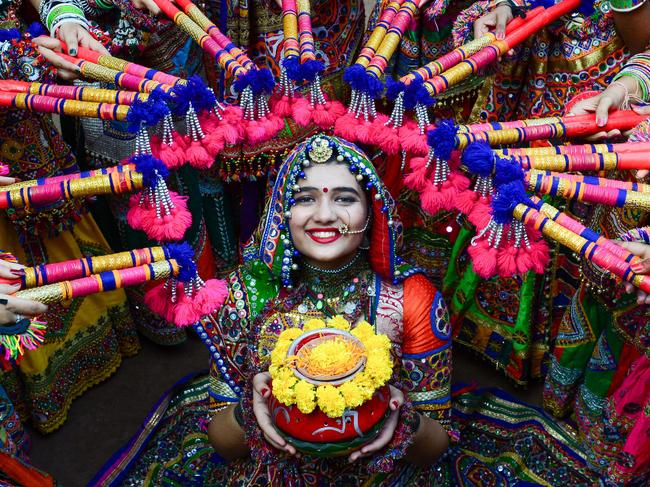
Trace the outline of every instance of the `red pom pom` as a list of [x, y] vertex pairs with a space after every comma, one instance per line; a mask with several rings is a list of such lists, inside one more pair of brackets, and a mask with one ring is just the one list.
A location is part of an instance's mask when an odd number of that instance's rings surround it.
[[346, 113], [345, 115], [337, 119], [335, 123], [334, 133], [339, 136], [351, 142], [357, 141], [357, 133], [361, 120], [356, 118], [356, 116], [352, 113]]
[[546, 266], [547, 266], [550, 259], [548, 244], [542, 239], [537, 241], [531, 241], [530, 246], [530, 255], [532, 263], [532, 269], [535, 273], [540, 274], [544, 274]]
[[143, 208], [140, 203], [141, 193], [137, 193], [131, 195], [129, 199], [129, 208], [127, 212], [127, 221], [130, 227], [136, 230], [142, 230], [144, 221], [148, 216], [147, 212]]
[[202, 141], [195, 140], [191, 142], [188, 148], [186, 149], [185, 154], [189, 163], [194, 167], [198, 169], [208, 169], [214, 164], [214, 157], [210, 155], [204, 146]]
[[372, 125], [370, 130], [371, 142], [375, 145], [379, 146], [386, 154], [391, 155], [397, 154], [401, 148], [401, 143], [398, 129], [391, 126], [387, 126], [388, 116], [379, 113]]
[[173, 241], [182, 239], [185, 233], [192, 223], [192, 218], [187, 206], [187, 197], [170, 191], [170, 197], [174, 206], [170, 215], [166, 215], [159, 218], [156, 214], [156, 209], [148, 204], [146, 208], [142, 210], [144, 217], [141, 228], [147, 235], [150, 239], [161, 241]]
[[228, 296], [228, 289], [225, 281], [216, 279], [210, 279], [204, 283], [206, 284], [196, 293], [195, 300], [195, 305], [203, 317], [210, 314], [220, 309]]
[[293, 103], [292, 108], [292, 116], [296, 123], [301, 126], [305, 127], [311, 124], [313, 118], [314, 108], [306, 98], [299, 98]]
[[490, 200], [487, 198], [479, 197], [474, 206], [471, 212], [467, 215], [470, 222], [478, 229], [482, 229], [488, 224], [491, 219], [492, 215], [492, 209], [490, 205]]
[[420, 194], [422, 210], [432, 215], [438, 213], [441, 209], [449, 207], [452, 205], [449, 192], [441, 191], [441, 188], [430, 182]]
[[427, 177], [428, 169], [426, 166], [427, 159], [423, 157], [415, 157], [411, 159], [410, 164], [411, 172], [406, 175], [404, 179], [404, 184], [409, 188], [420, 193], [426, 188], [429, 181]]
[[272, 96], [269, 101], [270, 107], [273, 113], [280, 117], [288, 117], [292, 115], [292, 106], [295, 99], [284, 95], [281, 96], [276, 94], [277, 95]]
[[155, 313], [163, 317], [169, 321], [170, 314], [172, 305], [171, 300], [171, 293], [168, 287], [163, 284], [159, 284], [146, 291], [144, 297], [145, 304]]
[[472, 259], [473, 270], [476, 274], [485, 279], [488, 279], [496, 275], [497, 265], [497, 250], [489, 246], [486, 239], [482, 238], [476, 241], [474, 245], [470, 244], [468, 247], [468, 253]]
[[465, 215], [469, 215], [473, 210], [479, 198], [479, 194], [474, 191], [470, 190], [460, 191], [454, 202], [455, 208], [461, 213]]
[[413, 121], [408, 120], [403, 126], [398, 129], [402, 148], [403, 149], [415, 155], [426, 156], [429, 151], [429, 147], [427, 143], [427, 138], [426, 134], [420, 134], [418, 125]]
[[502, 241], [498, 250], [497, 257], [497, 263], [498, 275], [502, 277], [512, 277], [518, 272], [516, 257], [517, 259], [518, 250], [511, 243], [507, 243]]

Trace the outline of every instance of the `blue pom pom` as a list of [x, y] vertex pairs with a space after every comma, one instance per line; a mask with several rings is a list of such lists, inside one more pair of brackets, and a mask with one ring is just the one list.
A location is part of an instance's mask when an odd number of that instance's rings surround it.
[[405, 92], [404, 101], [406, 109], [413, 109], [418, 104], [426, 106], [431, 106], [434, 102], [421, 80], [416, 79], [406, 87]]
[[523, 185], [524, 177], [524, 173], [520, 164], [511, 158], [496, 157], [496, 169], [494, 179], [494, 184], [497, 188], [502, 185], [515, 181], [520, 181]]
[[456, 146], [456, 135], [458, 130], [458, 126], [454, 124], [453, 120], [449, 119], [440, 122], [436, 128], [428, 132], [427, 137], [428, 145], [433, 148], [435, 156], [443, 160], [449, 160], [452, 152]]
[[367, 87], [367, 79], [365, 69], [362, 65], [354, 64], [346, 69], [343, 77], [344, 81], [350, 85], [352, 89], [359, 91], [366, 91]]
[[157, 174], [166, 179], [169, 175], [168, 169], [161, 160], [151, 155], [145, 154], [141, 155], [137, 155], [130, 158], [130, 163], [135, 164], [136, 170], [143, 174], [143, 181], [145, 185], [151, 188], [155, 187], [158, 179]]
[[143, 123], [147, 126], [156, 126], [170, 111], [165, 102], [169, 98], [163, 91], [158, 89], [151, 92], [146, 102], [136, 100], [131, 106], [127, 114], [128, 130], [133, 133], [137, 132]]
[[367, 86], [366, 91], [372, 98], [380, 98], [384, 90], [384, 86], [382, 82], [378, 78], [371, 74], [365, 73], [367, 78], [366, 85]]
[[391, 100], [395, 100], [401, 92], [405, 91], [406, 87], [404, 83], [400, 81], [395, 81], [392, 77], [387, 77], [386, 82], [386, 97]]
[[282, 64], [286, 71], [289, 78], [295, 82], [303, 81], [300, 66], [299, 58], [296, 56], [292, 56], [283, 59]]
[[197, 113], [203, 111], [213, 109], [215, 102], [215, 96], [207, 87], [203, 81], [199, 76], [195, 75], [188, 79], [187, 85], [176, 85], [173, 90], [174, 99], [173, 113], [178, 116], [182, 116], [186, 114], [189, 108], [190, 102]]
[[249, 86], [251, 88], [253, 95], [265, 94], [269, 95], [273, 92], [274, 82], [273, 77], [270, 71], [266, 68], [258, 70], [252, 70], [247, 72], [238, 78], [234, 83], [235, 90], [240, 93]]
[[28, 32], [32, 38], [35, 38], [44, 35], [49, 35], [44, 26], [39, 22], [32, 22], [34, 23], [30, 24], [26, 30], [27, 34]]
[[526, 193], [523, 182], [519, 181], [513, 181], [499, 187], [497, 193], [492, 201], [492, 217], [496, 223], [505, 224], [512, 222], [512, 213], [515, 207], [521, 203], [528, 205], [532, 203]]
[[182, 282], [188, 282], [197, 275], [197, 267], [194, 261], [194, 252], [191, 246], [186, 242], [176, 244], [172, 243], [164, 246], [167, 257], [174, 259], [178, 262], [180, 269], [177, 279]]
[[19, 30], [15, 28], [10, 28], [12, 29], [0, 29], [0, 42], [1, 42], [20, 39], [22, 36]]
[[300, 64], [301, 78], [309, 82], [314, 81], [317, 75], [321, 73], [324, 69], [324, 65], [321, 61], [315, 60], [308, 60], [304, 63]]
[[495, 156], [492, 148], [487, 142], [481, 141], [470, 143], [463, 152], [461, 159], [463, 164], [467, 167], [469, 171], [479, 176], [486, 177], [490, 176], [495, 170]]

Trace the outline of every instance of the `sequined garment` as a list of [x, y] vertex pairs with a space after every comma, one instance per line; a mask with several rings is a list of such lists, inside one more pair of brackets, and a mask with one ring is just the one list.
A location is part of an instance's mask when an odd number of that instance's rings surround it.
[[[117, 291], [73, 300], [69, 302], [51, 306], [45, 320], [48, 324], [44, 345], [37, 350], [27, 351], [21, 364], [13, 370], [0, 372], [0, 382], [5, 388], [24, 420], [30, 420], [40, 432], [51, 432], [63, 424], [72, 401], [87, 389], [110, 376], [120, 364], [123, 355], [133, 355], [139, 347], [134, 324], [127, 307], [124, 291]], [[82, 201], [79, 205], [65, 203], [37, 212], [23, 212], [3, 211], [0, 217], [0, 247], [15, 255], [22, 264], [29, 266], [78, 258], [83, 256], [108, 254], [112, 252], [91, 216], [85, 213]], [[10, 174], [23, 180], [58, 175], [79, 170], [74, 157], [53, 124], [50, 117], [5, 109], [0, 110], [0, 158], [10, 166]], [[0, 19], [15, 19], [0, 23], [0, 28], [19, 27], [20, 23], [13, 10], [5, 5], [0, 11]], [[11, 7], [18, 8], [21, 2], [13, 2]]]

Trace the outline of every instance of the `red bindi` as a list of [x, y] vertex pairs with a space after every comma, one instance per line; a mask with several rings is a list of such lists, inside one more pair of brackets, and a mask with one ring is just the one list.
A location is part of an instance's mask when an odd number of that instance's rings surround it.
[[329, 191], [327, 187], [324, 187], [323, 189], [323, 193], [327, 193]]

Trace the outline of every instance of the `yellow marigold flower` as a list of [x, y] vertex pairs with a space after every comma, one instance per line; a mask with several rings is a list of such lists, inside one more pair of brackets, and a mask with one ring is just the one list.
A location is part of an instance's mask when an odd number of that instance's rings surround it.
[[355, 381], [347, 381], [339, 386], [339, 391], [343, 396], [346, 402], [348, 408], [355, 408], [361, 405], [366, 401], [364, 391], [357, 385]]
[[371, 376], [377, 386], [381, 386], [391, 378], [392, 372], [392, 364], [390, 361], [386, 361], [383, 353], [374, 350], [369, 353], [364, 371], [370, 376]]
[[310, 319], [303, 324], [303, 332], [305, 332], [318, 329], [325, 328], [326, 326], [324, 321], [320, 319]]
[[279, 378], [272, 381], [273, 394], [278, 401], [288, 406], [293, 405], [296, 399], [294, 386], [297, 381], [293, 376], [293, 381], [290, 379], [285, 379]]
[[285, 362], [290, 342], [282, 341], [277, 343], [275, 347], [271, 353], [271, 360], [272, 364], [281, 364]]
[[304, 331], [299, 328], [291, 327], [293, 328], [288, 328], [282, 331], [280, 335], [279, 336], [278, 341], [283, 340], [287, 340], [291, 342], [292, 342], [298, 337], [304, 333]]
[[311, 413], [316, 408], [316, 390], [313, 385], [305, 381], [299, 381], [294, 388], [296, 400], [296, 404], [298, 408], [302, 413], [307, 414]]
[[390, 350], [391, 346], [391, 343], [387, 336], [383, 334], [378, 334], [365, 339], [364, 343], [368, 349], [373, 350], [377, 349], [384, 350]]
[[317, 390], [318, 406], [325, 414], [331, 418], [338, 418], [342, 416], [346, 408], [345, 400], [337, 388], [330, 385], [326, 385], [322, 386], [319, 386]]
[[374, 331], [373, 327], [369, 323], [365, 321], [361, 321], [351, 330], [351, 334], [363, 341], [370, 337], [374, 335]]
[[344, 317], [340, 315], [336, 315], [328, 320], [327, 324], [329, 327], [341, 330], [348, 331], [350, 330], [350, 324]]

